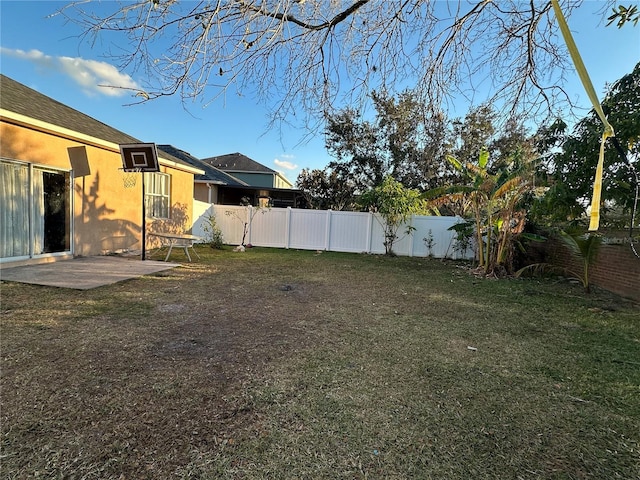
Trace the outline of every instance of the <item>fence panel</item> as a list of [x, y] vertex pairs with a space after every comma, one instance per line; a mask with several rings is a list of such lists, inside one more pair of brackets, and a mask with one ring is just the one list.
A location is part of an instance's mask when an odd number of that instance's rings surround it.
[[[437, 258], [449, 257], [456, 258], [457, 253], [454, 249], [455, 245], [455, 232], [446, 230], [458, 221], [452, 222], [452, 217], [413, 216], [413, 225], [416, 229], [413, 239], [414, 243], [413, 248], [413, 254], [416, 256], [427, 256], [431, 255]], [[431, 247], [429, 250], [428, 241], [431, 238]]]
[[315, 210], [291, 209], [290, 225], [289, 232], [289, 242], [288, 247], [293, 248], [311, 250], [324, 250], [326, 247], [327, 233], [327, 217], [331, 215], [329, 211]]
[[250, 243], [255, 246], [271, 247], [278, 248], [287, 248], [288, 212], [286, 208], [258, 209], [249, 206], [248, 215], [253, 215], [249, 228], [249, 234], [246, 243]]
[[330, 211], [330, 217], [327, 249], [331, 251], [350, 252], [358, 253], [370, 251], [370, 240], [371, 230], [370, 225], [372, 218], [371, 214], [364, 212], [358, 212]]
[[193, 202], [193, 219], [194, 219], [191, 232], [192, 234], [203, 238], [207, 238], [206, 229], [205, 225], [208, 225], [208, 218], [213, 212], [213, 206], [208, 203], [195, 200]]
[[[194, 235], [205, 236], [202, 225], [207, 215], [214, 213], [218, 227], [222, 230], [224, 242], [236, 246], [242, 242], [244, 224], [246, 221], [248, 230], [245, 242], [258, 246], [312, 250], [322, 250], [346, 252], [385, 254], [383, 221], [379, 216], [365, 212], [352, 212], [309, 210], [286, 208], [255, 209], [250, 207], [218, 205], [206, 206], [200, 202], [194, 202]], [[437, 258], [473, 258], [474, 253], [471, 247], [464, 253], [455, 249], [455, 232], [447, 230], [453, 225], [464, 220], [458, 217], [442, 217], [412, 216], [409, 222], [398, 229], [398, 239], [394, 244], [394, 251], [397, 255], [424, 256], [432, 255]], [[407, 225], [416, 229], [407, 235]], [[427, 244], [428, 238], [432, 238], [430, 250]]]
[[221, 230], [223, 234], [223, 240], [225, 244], [238, 245], [242, 243], [244, 224], [247, 217], [247, 207], [237, 206], [213, 205], [213, 212], [218, 226]]

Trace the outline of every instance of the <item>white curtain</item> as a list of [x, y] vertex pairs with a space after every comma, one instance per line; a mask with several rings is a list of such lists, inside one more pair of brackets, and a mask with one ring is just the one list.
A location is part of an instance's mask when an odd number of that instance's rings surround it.
[[1, 162], [0, 169], [0, 258], [29, 255], [29, 182], [28, 167], [23, 165]]
[[32, 184], [33, 188], [32, 202], [33, 214], [31, 218], [33, 235], [33, 254], [35, 255], [42, 254], [44, 250], [44, 196], [43, 175], [43, 171], [35, 168], [32, 170], [33, 174]]

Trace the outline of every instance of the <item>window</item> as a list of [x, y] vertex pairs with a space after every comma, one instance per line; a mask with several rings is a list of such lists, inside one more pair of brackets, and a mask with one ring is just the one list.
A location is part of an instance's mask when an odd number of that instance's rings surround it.
[[146, 216], [150, 218], [169, 218], [170, 202], [170, 175], [163, 173], [153, 173], [144, 173], [145, 189], [145, 202]]

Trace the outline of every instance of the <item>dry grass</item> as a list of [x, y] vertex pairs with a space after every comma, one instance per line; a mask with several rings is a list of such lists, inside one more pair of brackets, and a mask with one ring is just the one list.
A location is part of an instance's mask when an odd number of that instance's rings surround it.
[[2, 418], [2, 478], [162, 479], [167, 478], [237, 479], [244, 478], [567, 478], [640, 478], [640, 308], [600, 291], [585, 297], [577, 286], [549, 281], [476, 279], [458, 266], [425, 259], [253, 249], [241, 254], [200, 248], [201, 261], [165, 273], [83, 292], [2, 282]]

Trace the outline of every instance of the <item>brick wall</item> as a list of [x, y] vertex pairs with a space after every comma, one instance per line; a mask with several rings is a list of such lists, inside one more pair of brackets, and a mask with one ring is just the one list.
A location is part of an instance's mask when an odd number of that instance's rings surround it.
[[[620, 244], [602, 244], [595, 262], [590, 266], [589, 273], [590, 283], [617, 294], [640, 302], [640, 259], [634, 255], [628, 242]], [[582, 275], [583, 267], [581, 263], [572, 256], [567, 248], [558, 240], [548, 239], [540, 248], [547, 262], [566, 268], [571, 269]], [[640, 245], [635, 244], [636, 250], [640, 252]]]

